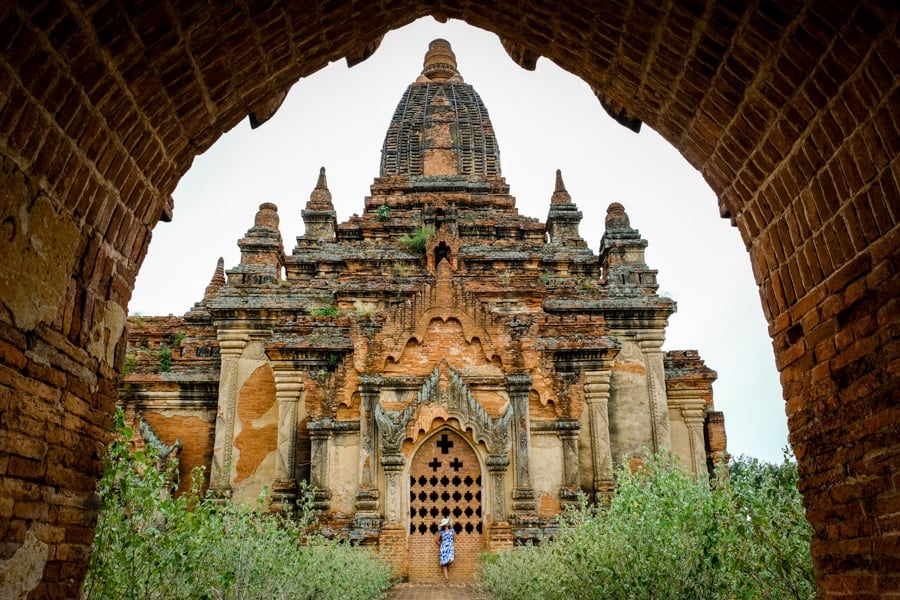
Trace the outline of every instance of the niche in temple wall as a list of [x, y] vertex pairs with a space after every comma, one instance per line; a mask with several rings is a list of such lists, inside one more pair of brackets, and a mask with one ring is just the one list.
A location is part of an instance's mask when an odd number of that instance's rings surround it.
[[563, 484], [563, 452], [562, 443], [556, 431], [535, 431], [533, 428], [531, 438], [531, 478], [539, 515], [546, 518], [559, 513], [559, 490]]

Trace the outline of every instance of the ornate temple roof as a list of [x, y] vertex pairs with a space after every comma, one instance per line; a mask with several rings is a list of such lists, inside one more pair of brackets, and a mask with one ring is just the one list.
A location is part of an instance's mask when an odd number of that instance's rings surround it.
[[500, 176], [499, 148], [486, 107], [478, 94], [471, 85], [465, 84], [457, 69], [455, 56], [448, 42], [442, 39], [431, 41], [424, 61], [422, 74], [407, 89], [398, 104], [388, 129], [383, 146], [380, 173], [380, 177], [401, 176], [464, 176], [470, 179], [480, 179]]

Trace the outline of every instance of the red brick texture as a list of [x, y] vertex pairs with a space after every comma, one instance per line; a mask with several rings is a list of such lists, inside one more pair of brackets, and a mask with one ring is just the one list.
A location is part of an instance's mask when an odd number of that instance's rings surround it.
[[815, 529], [813, 551], [822, 596], [878, 597], [897, 590], [900, 559], [897, 499], [900, 467], [898, 253], [900, 192], [897, 3], [887, 0], [743, 3], [569, 2], [552, 5], [532, 0], [485, 3], [455, 1], [336, 2], [315, 9], [305, 2], [70, 2], [9, 2], [0, 4], [0, 293], [0, 559], [12, 558], [29, 530], [49, 547], [42, 582], [31, 597], [73, 597], [84, 572], [95, 507], [92, 492], [116, 394], [116, 374], [123, 354], [122, 319], [155, 223], [171, 216], [171, 192], [194, 158], [250, 112], [262, 114], [293, 82], [344, 56], [352, 63], [365, 59], [385, 32], [425, 15], [460, 19], [498, 34], [515, 60], [526, 66], [543, 55], [592, 85], [606, 108], [624, 122], [644, 121], [667, 138], [704, 177], [720, 199], [720, 212], [739, 228], [748, 250], [772, 336], [809, 518]]

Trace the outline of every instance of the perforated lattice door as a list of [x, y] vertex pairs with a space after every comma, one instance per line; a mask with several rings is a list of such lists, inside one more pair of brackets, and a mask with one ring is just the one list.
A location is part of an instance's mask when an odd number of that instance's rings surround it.
[[446, 430], [437, 434], [420, 447], [413, 461], [410, 478], [410, 514], [409, 531], [412, 536], [437, 534], [439, 521], [448, 515], [452, 518], [457, 536], [482, 533], [482, 483], [479, 463], [471, 447], [455, 432]]

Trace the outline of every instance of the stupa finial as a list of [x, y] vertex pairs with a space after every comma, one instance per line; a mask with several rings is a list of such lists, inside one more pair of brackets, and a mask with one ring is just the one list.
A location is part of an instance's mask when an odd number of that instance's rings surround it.
[[443, 81], [462, 82], [462, 79], [457, 69], [456, 57], [448, 41], [440, 38], [430, 42], [428, 50], [424, 58], [422, 76], [430, 81]]

